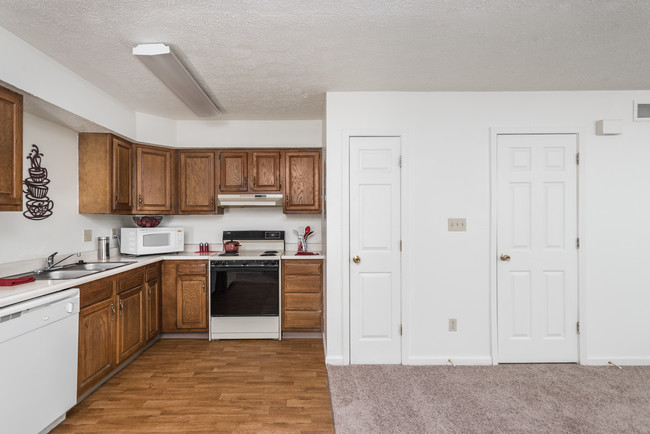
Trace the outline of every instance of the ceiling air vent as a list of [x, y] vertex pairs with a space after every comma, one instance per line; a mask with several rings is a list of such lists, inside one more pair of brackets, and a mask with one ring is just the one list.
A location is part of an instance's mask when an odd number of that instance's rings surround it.
[[650, 103], [642, 103], [634, 102], [634, 121], [643, 121], [650, 122]]

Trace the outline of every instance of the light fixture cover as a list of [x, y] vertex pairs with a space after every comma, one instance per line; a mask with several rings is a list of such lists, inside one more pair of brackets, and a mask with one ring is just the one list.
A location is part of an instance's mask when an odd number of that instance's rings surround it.
[[133, 48], [133, 54], [149, 69], [189, 108], [199, 117], [212, 117], [220, 114], [220, 111], [214, 103], [198, 84], [194, 78], [173, 53], [170, 47], [162, 43], [155, 43], [151, 44], [140, 44]]

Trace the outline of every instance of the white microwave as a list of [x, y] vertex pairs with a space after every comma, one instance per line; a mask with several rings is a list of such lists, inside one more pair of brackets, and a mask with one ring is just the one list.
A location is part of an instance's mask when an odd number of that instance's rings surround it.
[[184, 232], [183, 228], [161, 227], [163, 228], [121, 228], [121, 246], [120, 250], [122, 254], [137, 255], [145, 255], [166, 253], [173, 252], [179, 252], [184, 250]]

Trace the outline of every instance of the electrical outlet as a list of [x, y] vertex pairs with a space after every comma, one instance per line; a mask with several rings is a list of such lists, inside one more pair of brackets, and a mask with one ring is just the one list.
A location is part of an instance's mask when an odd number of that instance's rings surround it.
[[86, 242], [91, 242], [92, 240], [92, 230], [88, 229], [87, 229], [83, 231], [83, 241]]
[[466, 219], [464, 218], [449, 218], [448, 221], [448, 231], [466, 231]]
[[456, 332], [457, 330], [457, 319], [455, 318], [450, 318], [449, 321], [449, 331], [452, 332]]
[[112, 232], [111, 233], [113, 237], [117, 236], [117, 228], [112, 228]]

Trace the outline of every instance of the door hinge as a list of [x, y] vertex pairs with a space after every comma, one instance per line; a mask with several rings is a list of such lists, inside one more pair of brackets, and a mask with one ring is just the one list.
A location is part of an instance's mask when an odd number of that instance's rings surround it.
[[576, 248], [579, 249], [580, 247], [580, 238], [577, 238], [576, 241]]
[[576, 325], [577, 334], [580, 334], [580, 322], [578, 321]]
[[399, 247], [400, 248], [400, 252], [402, 252], [402, 240], [400, 240]]
[[576, 165], [579, 165], [580, 163], [580, 153], [577, 153], [576, 156]]
[[403, 334], [403, 328], [402, 324], [400, 324], [399, 331], [400, 336], [404, 335]]
[[399, 159], [399, 166], [401, 169], [402, 165], [402, 157], [400, 154]]

